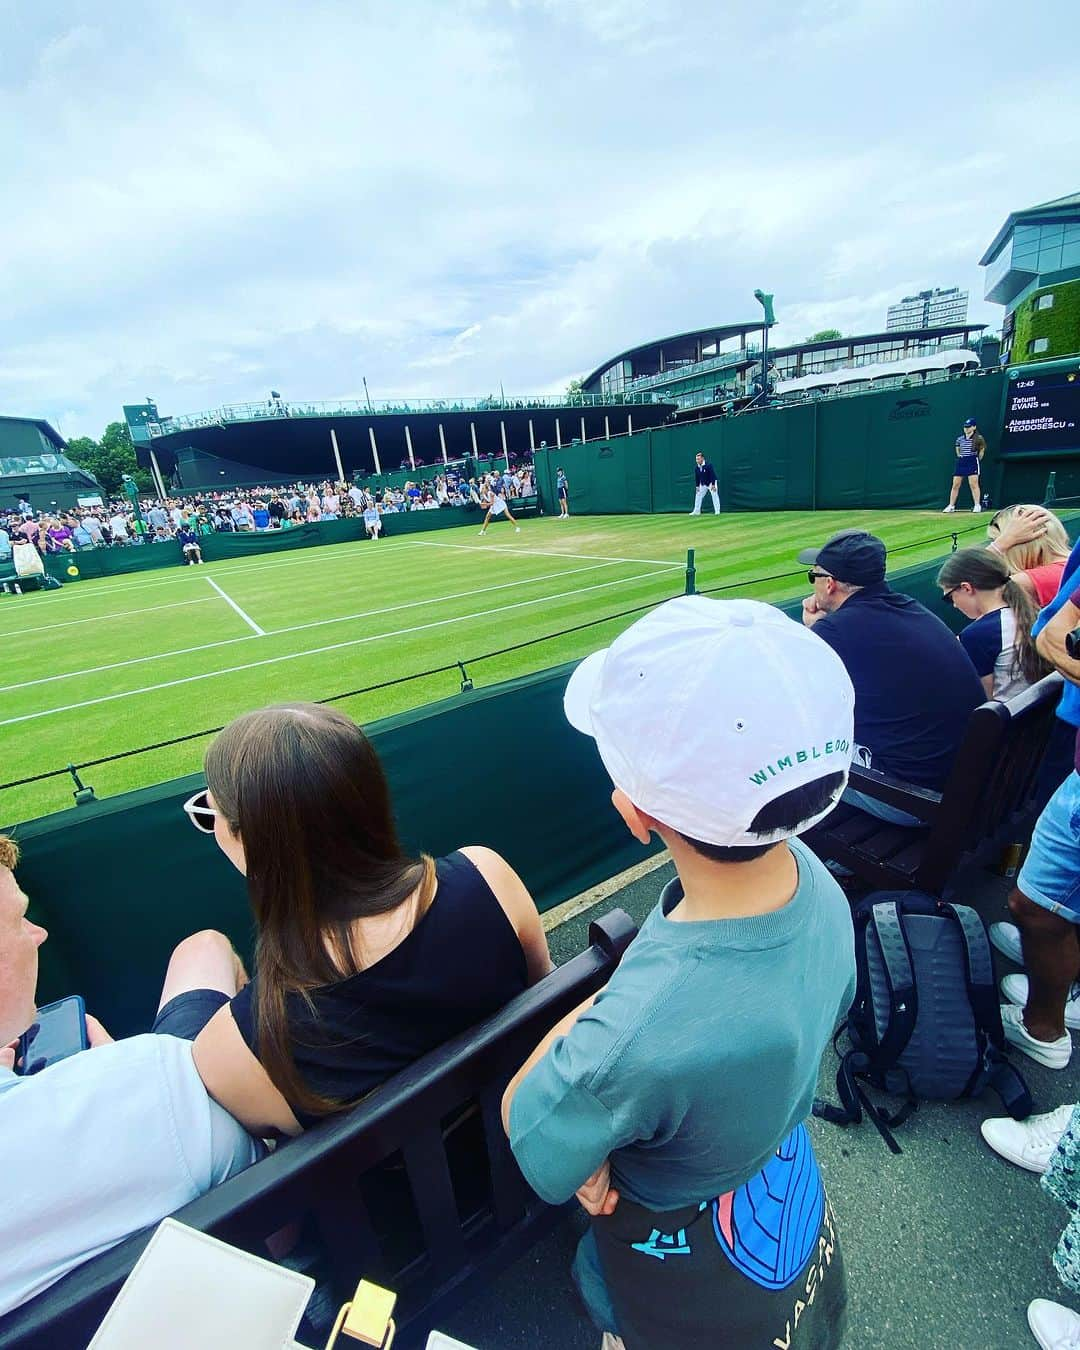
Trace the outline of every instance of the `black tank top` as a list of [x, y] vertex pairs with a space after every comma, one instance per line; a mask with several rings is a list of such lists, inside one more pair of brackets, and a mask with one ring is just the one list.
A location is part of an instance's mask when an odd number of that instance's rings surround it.
[[[436, 861], [437, 889], [429, 908], [411, 932], [381, 960], [354, 975], [310, 992], [311, 1005], [297, 992], [285, 996], [292, 1049], [298, 1071], [309, 1089], [340, 1102], [358, 1099], [437, 1046], [495, 1012], [527, 986], [525, 954], [510, 920], [476, 866], [458, 851]], [[232, 1015], [247, 1046], [258, 1055], [253, 979], [231, 1002]], [[308, 1127], [318, 1119], [290, 1104], [301, 1125]]]

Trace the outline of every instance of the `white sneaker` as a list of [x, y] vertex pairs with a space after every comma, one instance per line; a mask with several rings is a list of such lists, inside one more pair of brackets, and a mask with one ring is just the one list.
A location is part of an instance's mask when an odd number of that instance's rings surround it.
[[1028, 1305], [1027, 1316], [1030, 1329], [1042, 1350], [1080, 1350], [1080, 1315], [1058, 1303], [1043, 1299], [1035, 1299]]
[[1021, 1009], [1013, 1004], [1002, 1004], [1000, 1009], [1005, 1039], [1035, 1061], [1050, 1069], [1059, 1070], [1067, 1067], [1070, 1061], [1072, 1044], [1068, 1031], [1061, 1037], [1049, 1042], [1033, 1037], [1024, 1024]]
[[516, 534], [521, 532], [520, 526], [516, 526], [515, 529]]
[[483, 528], [479, 533], [479, 536], [484, 536], [486, 532]]
[[1021, 1168], [1041, 1174], [1046, 1171], [1052, 1155], [1072, 1116], [1073, 1104], [1065, 1104], [1051, 1112], [1030, 1116], [1026, 1121], [1017, 1121], [1007, 1117], [987, 1119], [981, 1122], [980, 1129], [985, 1142], [998, 1154]]
[[1016, 925], [1009, 922], [994, 922], [989, 927], [989, 937], [993, 946], [1018, 965], [1024, 965], [1020, 931]]
[[981, 513], [983, 509], [981, 504], [975, 504], [972, 509], [972, 513]]
[[956, 509], [954, 505], [948, 505], [943, 509], [943, 513], [953, 513]]
[[[1027, 976], [1022, 974], [1010, 974], [1002, 979], [1000, 986], [1003, 997], [1010, 1003], [1023, 1008], [1028, 1001], [1029, 981]], [[1080, 983], [1074, 982], [1070, 989], [1065, 1008], [1065, 1024], [1067, 1028], [1080, 1030]]]

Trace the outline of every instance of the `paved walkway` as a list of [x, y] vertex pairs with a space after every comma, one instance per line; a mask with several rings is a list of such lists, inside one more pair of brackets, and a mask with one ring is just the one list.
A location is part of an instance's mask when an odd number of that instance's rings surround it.
[[[1025, 1350], [1036, 1345], [1026, 1327], [1025, 1308], [1033, 1297], [1049, 1297], [1078, 1306], [1057, 1280], [1049, 1256], [1064, 1225], [1064, 1211], [1040, 1190], [1037, 1178], [1000, 1160], [985, 1147], [977, 1128], [981, 1118], [1000, 1112], [992, 1093], [981, 1101], [923, 1105], [898, 1133], [903, 1155], [893, 1157], [870, 1124], [844, 1130], [815, 1120], [810, 1127], [838, 1221], [847, 1264], [850, 1298], [848, 1350]], [[567, 1272], [582, 1218], [576, 1213], [448, 1322], [445, 1330], [481, 1350], [597, 1350], [599, 1340], [582, 1312]], [[562, 962], [585, 945], [589, 918], [619, 906], [641, 923], [672, 870], [667, 863], [558, 927], [549, 936], [554, 960]], [[1054, 1074], [1017, 1055], [1040, 1111], [1080, 1098], [1080, 1054], [1068, 1070]], [[971, 874], [956, 897], [976, 906], [987, 920], [1003, 917], [1007, 882], [983, 870]], [[820, 1094], [834, 1100], [835, 1064], [831, 1051], [822, 1071]], [[996, 953], [1000, 975], [1012, 968]]]

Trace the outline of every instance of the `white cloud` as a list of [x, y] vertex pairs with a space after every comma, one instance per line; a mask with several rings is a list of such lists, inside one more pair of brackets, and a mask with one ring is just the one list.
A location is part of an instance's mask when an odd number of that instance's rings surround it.
[[59, 0], [51, 8], [14, 4], [0, 63], [0, 129], [7, 150], [0, 241], [6, 276], [0, 296], [0, 410], [62, 417], [66, 433], [98, 433], [126, 401], [154, 393], [165, 412], [263, 398], [271, 386], [299, 399], [355, 394], [367, 375], [374, 396], [551, 390], [631, 344], [684, 329], [755, 316], [754, 286], [776, 292], [780, 337], [800, 338], [817, 327], [880, 327], [888, 301], [913, 288], [959, 283], [972, 289], [974, 317], [1001, 315], [982, 303], [978, 257], [1008, 210], [1076, 189], [1071, 143], [1080, 105], [1070, 66], [1079, 21], [1073, 4], [1047, 0], [1039, 26], [1059, 36], [1042, 50], [1037, 79], [1016, 83], [1013, 27], [970, 2], [922, 12], [872, 0], [706, 6], [695, 0], [404, 0], [393, 6], [197, 0], [151, 7], [124, 0], [95, 8]]

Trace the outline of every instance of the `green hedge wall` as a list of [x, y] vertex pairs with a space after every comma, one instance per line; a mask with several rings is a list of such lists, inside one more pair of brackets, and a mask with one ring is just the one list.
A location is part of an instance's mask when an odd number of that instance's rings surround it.
[[[1015, 311], [1015, 328], [1009, 365], [1060, 358], [1080, 352], [1080, 279], [1044, 287], [1032, 293]], [[1042, 336], [1049, 339], [1048, 350], [1038, 353], [1028, 353], [1028, 343]], [[1054, 295], [1053, 307], [1046, 310], [1035, 309], [1038, 298], [1049, 293]]]

